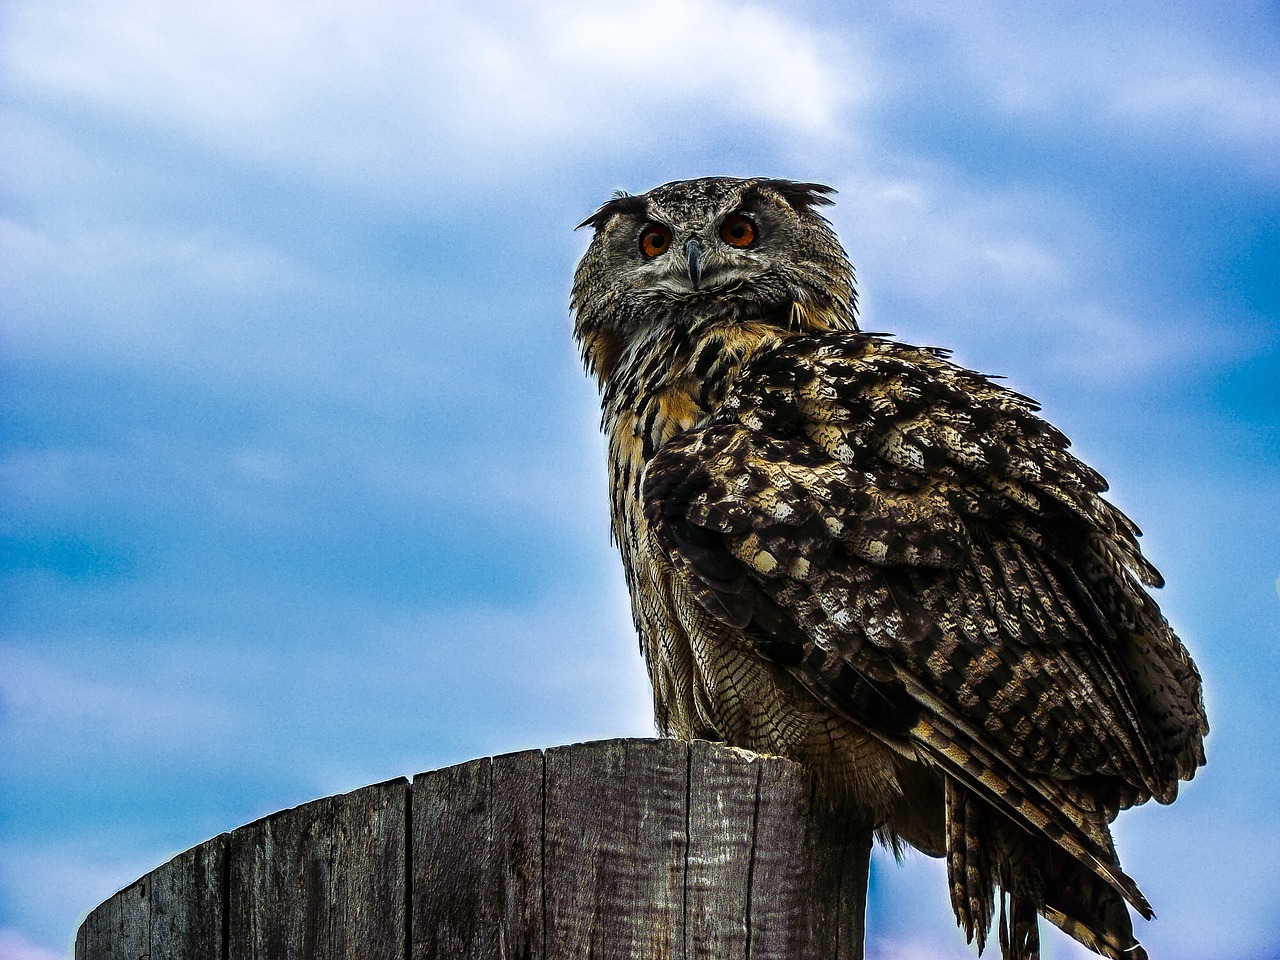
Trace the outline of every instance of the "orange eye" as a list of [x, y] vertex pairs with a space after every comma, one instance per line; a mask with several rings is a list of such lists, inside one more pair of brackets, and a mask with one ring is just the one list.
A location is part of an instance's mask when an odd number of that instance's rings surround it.
[[653, 258], [659, 256], [667, 250], [671, 243], [671, 233], [666, 227], [655, 224], [645, 229], [640, 238], [640, 246], [643, 253], [646, 257]]
[[745, 216], [739, 214], [728, 217], [721, 226], [720, 235], [725, 242], [736, 247], [746, 247], [752, 244], [756, 238], [756, 229], [754, 223]]

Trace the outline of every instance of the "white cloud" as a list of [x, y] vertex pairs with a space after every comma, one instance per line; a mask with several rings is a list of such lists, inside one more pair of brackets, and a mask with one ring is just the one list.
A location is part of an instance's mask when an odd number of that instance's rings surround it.
[[[0, 678], [0, 692], [6, 715], [4, 742], [10, 758], [27, 755], [36, 743], [61, 765], [73, 757], [77, 763], [91, 763], [95, 753], [104, 749], [150, 755], [182, 756], [195, 743], [206, 745], [226, 739], [240, 719], [234, 705], [221, 700], [205, 683], [214, 667], [208, 652], [185, 650], [143, 663], [106, 664], [87, 657], [72, 664], [40, 656], [32, 648], [13, 644], [4, 651], [5, 668]], [[108, 650], [114, 645], [105, 638], [89, 646]]]
[[1202, 144], [1231, 150], [1251, 159], [1273, 175], [1280, 172], [1280, 90], [1272, 73], [1219, 67], [1191, 60], [1188, 64], [1175, 55], [1173, 68], [1153, 70], [1120, 86], [1112, 107], [1118, 118], [1143, 121], [1150, 131], [1189, 137]]
[[1191, 311], [1164, 317], [1163, 329], [1151, 323], [1151, 318], [1140, 318], [1092, 299], [1088, 285], [1083, 284], [1079, 296], [1059, 305], [1052, 313], [1055, 349], [1051, 360], [1085, 382], [1106, 383], [1136, 383], [1152, 377], [1167, 377], [1171, 372], [1226, 363], [1248, 356], [1257, 339], [1256, 332], [1229, 324], [1215, 323], [1215, 316], [1197, 316]]
[[[569, 276], [580, 192], [651, 186], [628, 179], [786, 160], [779, 174], [829, 179], [843, 190], [833, 215], [861, 271], [869, 326], [959, 348], [959, 361], [1020, 377], [1056, 365], [1068, 380], [1131, 382], [1144, 370], [1209, 396], [1215, 388], [1184, 373], [1245, 352], [1238, 308], [1196, 302], [1193, 282], [1135, 247], [1128, 225], [1040, 165], [1014, 190], [1007, 165], [896, 122], [893, 97], [928, 93], [959, 124], [1002, 118], [1055, 144], [1074, 137], [1090, 163], [1120, 162], [1129, 177], [1161, 161], [1213, 193], [1196, 156], [1273, 171], [1278, 121], [1275, 71], [1218, 53], [1212, 37], [1150, 11], [1105, 6], [1034, 23], [987, 4], [918, 5], [923, 34], [893, 6], [864, 11], [733, 0], [520, 3], [89, 0], [21, 0], [5, 9], [6, 163], [17, 199], [0, 228], [6, 348], [114, 374], [120, 358], [156, 366], [171, 391], [125, 369], [120, 396], [156, 405], [192, 403], [244, 436], [188, 435], [189, 415], [151, 427], [135, 407], [86, 413], [69, 408], [82, 397], [22, 395], [23, 401], [61, 403], [36, 440], [0, 462], [0, 479], [28, 510], [35, 535], [96, 530], [97, 518], [146, 517], [121, 543], [185, 561], [230, 583], [142, 574], [113, 583], [20, 579], [30, 623], [92, 619], [102, 637], [14, 637], [0, 678], [9, 776], [31, 778], [33, 813], [12, 828], [25, 847], [1, 850], [4, 904], [47, 898], [42, 929], [70, 930], [75, 913], [164, 858], [144, 829], [193, 829], [142, 808], [125, 780], [149, 763], [174, 791], [191, 782], [192, 752], [235, 801], [207, 797], [213, 831], [296, 801], [496, 750], [650, 731], [650, 706], [598, 485], [601, 456], [585, 380], [545, 361], [571, 355], [563, 304]], [[305, 582], [335, 512], [419, 517], [428, 509], [480, 513], [498, 530], [538, 528], [586, 545], [554, 596], [506, 604], [501, 583], [483, 583], [493, 606], [320, 593]], [[1259, 943], [1271, 929], [1265, 863], [1242, 895], [1228, 893], [1236, 862], [1254, 867], [1275, 844], [1267, 831], [1181, 843], [1213, 814], [1192, 807], [1187, 821], [1125, 844], [1138, 874], [1177, 888], [1150, 935], [1165, 956], [1206, 955], [1220, 926], [1182, 910], [1230, 900], [1231, 942]], [[889, 916], [869, 956], [962, 956], [936, 862], [880, 872]], [[42, 841], [32, 823], [92, 773], [114, 781], [75, 814], [110, 819], [113, 850], [86, 852]], [[403, 213], [425, 236], [394, 252], [415, 267], [387, 281], [383, 249], [354, 265], [366, 228]], [[194, 516], [209, 538], [283, 547], [268, 576], [238, 553], [164, 531]], [[1144, 848], [1216, 854], [1208, 899], [1173, 860], [1141, 863]], [[290, 212], [316, 202], [337, 207], [316, 220], [353, 236], [296, 238], [313, 220]], [[274, 212], [288, 221], [255, 231], [258, 196], [294, 188]], [[193, 635], [203, 625], [236, 615], [235, 636]], [[502, 266], [480, 280], [457, 275], [480, 256]], [[463, 234], [473, 246], [418, 267]], [[1167, 213], [1181, 230], [1212, 207]], [[550, 383], [537, 411], [530, 419], [529, 383]], [[31, 948], [33, 921], [0, 951]], [[515, 548], [491, 536], [495, 570]], [[510, 207], [502, 235], [488, 213]], [[1217, 536], [1204, 511], [1182, 512]], [[136, 634], [106, 635], [126, 618]]]
[[[1150, 323], [1114, 303], [1096, 253], [1111, 246], [1090, 209], [1040, 191], [974, 187], [953, 171], [917, 157], [864, 153], [877, 128], [857, 122], [849, 110], [902, 90], [901, 73], [880, 64], [859, 23], [825, 36], [778, 8], [716, 0], [605, 5], [569, 0], [535, 6], [384, 3], [163, 4], [157, 0], [67, 0], [18, 7], [8, 34], [12, 86], [122, 118], [291, 175], [340, 180], [346, 189], [418, 196], [440, 191], [463, 203], [481, 179], [498, 198], [549, 165], [608, 158], [615, 169], [674, 169], [662, 156], [686, 149], [688, 138], [728, 123], [752, 137], [754, 156], [785, 155], [806, 177], [837, 169], [844, 190], [836, 214], [860, 269], [870, 323], [878, 297], [893, 293], [938, 318], [937, 337], [957, 346], [956, 324], [999, 343], [1021, 336], [1043, 341], [1037, 354], [1099, 381], [1151, 371], [1167, 363], [1214, 363], [1241, 350], [1240, 339], [1193, 302], [1163, 323], [1178, 334], [1150, 343]], [[300, 380], [331, 371], [335, 356], [385, 354], [380, 367], [396, 362], [384, 336], [367, 345], [315, 318], [314, 305], [339, 303], [350, 313], [368, 293], [296, 260], [297, 253], [206, 225], [127, 223], [73, 209], [56, 222], [0, 224], [0, 246], [24, 281], [8, 280], [12, 342], [28, 351], [210, 360], [274, 374], [286, 363]], [[1217, 65], [1191, 38], [1175, 37], [1182, 59], [1148, 50], [1134, 21], [1119, 19], [1106, 43], [1090, 42], [1098, 26], [1069, 16], [1044, 24], [981, 4], [971, 12], [931, 4], [914, 15], [942, 31], [993, 100], [1014, 113], [1055, 118], [1083, 103], [1098, 116], [1140, 117], [1163, 137], [1174, 110], [1188, 123], [1228, 125], [1227, 138], [1266, 137], [1280, 128], [1273, 115], [1274, 83]], [[26, 153], [92, 176], [96, 162], [50, 133], [22, 130]], [[289, 299], [311, 313], [308, 323], [246, 329], [243, 315]], [[51, 318], [41, 300], [50, 289], [87, 299]]]
[[848, 244], [856, 260], [875, 255], [878, 277], [928, 299], [981, 299], [980, 290], [998, 289], [1011, 297], [1062, 285], [1071, 275], [1065, 252], [1043, 237], [1052, 227], [1062, 231], [1073, 218], [1072, 228], [1078, 233], [1081, 217], [1043, 197], [998, 188], [982, 192], [960, 184], [939, 182], [946, 176], [940, 171], [909, 177], [888, 178], [871, 171], [859, 171], [845, 177], [855, 188], [842, 193], [835, 217], [848, 225]]
[[[292, 756], [287, 767], [304, 778], [312, 764], [356, 766], [370, 781], [419, 769], [387, 769], [388, 755], [410, 753], [439, 760], [442, 752], [464, 747], [466, 756], [447, 756], [452, 763], [480, 754], [589, 738], [652, 733], [650, 702], [619, 576], [582, 585], [589, 596], [572, 593], [530, 604], [452, 605], [432, 613], [368, 612], [341, 597], [319, 610], [297, 611], [294, 623], [263, 622], [253, 642], [217, 635], [160, 636], [143, 643], [121, 635], [65, 636], [39, 646], [23, 637], [6, 638], [0, 695], [6, 718], [0, 742], [15, 771], [84, 769], [106, 754], [118, 765], [148, 769], [161, 781], [193, 771], [212, 777], [251, 776], [256, 767], [279, 767], [279, 752]], [[354, 789], [360, 779], [323, 783], [325, 789]], [[276, 587], [264, 584], [257, 599], [274, 595]], [[225, 593], [227, 604], [253, 599]]]
[[1135, 143], [1164, 144], [1182, 154], [1191, 146], [1273, 178], [1280, 173], [1280, 84], [1273, 63], [1251, 61], [1237, 52], [1214, 48], [1213, 32], [1197, 21], [1204, 17], [1236, 17], [1244, 22], [1258, 13], [1192, 6], [1195, 17], [1163, 5], [1118, 5], [1102, 2], [1036, 9], [986, 2], [958, 4], [907, 3], [915, 18], [949, 35], [964, 68], [999, 108], [1027, 118], [1061, 125], [1063, 118]]
[[775, 7], [707, 0], [690, 4], [681, 0], [662, 0], [656, 3], [607, 6], [596, 4], [557, 5], [549, 23], [559, 60], [603, 81], [614, 96], [695, 104], [700, 111], [743, 110], [801, 134], [828, 133], [847, 102], [864, 100], [872, 89], [869, 70], [854, 76], [851, 69], [835, 73], [830, 42], [782, 17]]
[[[70, 936], [83, 912], [169, 857], [204, 838], [290, 804], [495, 753], [612, 737], [653, 735], [649, 694], [618, 575], [607, 590], [580, 578], [564, 597], [531, 607], [493, 605], [450, 608], [435, 615], [382, 616], [332, 640], [318, 623], [301, 623], [300, 636], [283, 640], [266, 629], [250, 644], [209, 636], [138, 642], [126, 637], [60, 638], [56, 644], [27, 643], [3, 649], [0, 694], [5, 712], [3, 751], [9, 777], [72, 779], [74, 791], [91, 791], [82, 803], [57, 802], [5, 838], [0, 851], [0, 900], [15, 915], [25, 936]], [[157, 796], [172, 797], [163, 816], [153, 810]], [[98, 828], [105, 816], [113, 829]]]
[[69, 955], [70, 951], [58, 951], [35, 945], [18, 930], [0, 928], [0, 956], [7, 960], [62, 960]]
[[[1151, 274], [1158, 269], [1133, 252], [1116, 252], [1126, 238], [1100, 211], [1071, 197], [995, 184], [963, 183], [950, 171], [931, 166], [890, 178], [873, 169], [849, 170], [839, 180], [854, 186], [842, 192], [833, 215], [858, 272], [863, 328], [957, 349], [957, 361], [989, 373], [1038, 375], [1065, 370], [1074, 378], [1099, 384], [1131, 384], [1173, 371], [1216, 366], [1247, 357], [1267, 335], [1261, 324], [1246, 317], [1227, 318], [1224, 307], [1183, 296], [1153, 307], [1151, 296], [1134, 293], [1150, 276], [1126, 276], [1119, 289], [1114, 275], [1133, 269]], [[880, 309], [885, 300], [894, 301], [894, 310]], [[1147, 310], [1142, 316], [1133, 311], [1135, 302]]]
[[[243, 322], [244, 306], [304, 295], [318, 301], [334, 295], [334, 283], [293, 261], [284, 251], [216, 229], [175, 222], [159, 224], [58, 216], [37, 227], [0, 220], [0, 257], [9, 265], [3, 285], [8, 299], [4, 330], [11, 348], [25, 354], [108, 357], [122, 355], [147, 358], [153, 363], [176, 357], [210, 357], [236, 347], [237, 339], [249, 337]], [[258, 328], [251, 335], [260, 342], [265, 332]], [[216, 312], [206, 308], [215, 301], [222, 305]]]
[[0, 928], [0, 959], [9, 960], [71, 960], [76, 930], [89, 911], [121, 888], [180, 851], [149, 842], [139, 847], [120, 843], [120, 836], [87, 831], [70, 840], [6, 842], [0, 849], [0, 888], [8, 894], [12, 928]]
[[58, 4], [27, 4], [12, 15], [8, 39], [10, 86], [29, 95], [55, 97], [192, 138], [213, 148], [367, 185], [391, 177], [398, 187], [444, 175], [468, 182], [527, 167], [544, 159], [658, 146], [676, 124], [695, 118], [697, 131], [737, 116], [805, 137], [829, 131], [844, 105], [867, 97], [871, 70], [854, 71], [848, 58], [831, 56], [831, 42], [766, 5], [713, 0], [608, 5], [572, 0], [537, 5], [385, 2], [310, 4], [281, 0], [262, 4], [200, 2], [178, 5], [138, 0], [123, 5], [97, 0], [71, 0]]

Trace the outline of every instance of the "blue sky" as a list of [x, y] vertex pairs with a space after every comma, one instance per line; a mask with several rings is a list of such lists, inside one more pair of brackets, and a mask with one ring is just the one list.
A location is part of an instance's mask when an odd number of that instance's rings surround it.
[[[669, 179], [724, 173], [822, 180], [841, 190], [831, 215], [859, 271], [865, 327], [955, 349], [957, 359], [1038, 398], [1146, 533], [1145, 549], [1169, 580], [1159, 602], [1203, 667], [1211, 716], [1210, 762], [1175, 805], [1128, 812], [1116, 829], [1122, 857], [1161, 915], [1139, 935], [1164, 960], [1280, 958], [1280, 780], [1272, 722], [1280, 672], [1280, 15], [1269, 3], [984, 3], [514, 2], [14, 0], [0, 11], [0, 266], [0, 591], [0, 957], [17, 960], [63, 957], [85, 911], [172, 854], [271, 811], [380, 780], [509, 750], [652, 731], [647, 688], [607, 527], [598, 406], [571, 344], [567, 300], [572, 269], [589, 238], [571, 229], [616, 188], [640, 191]], [[938, 864], [877, 860], [870, 903], [869, 958], [970, 957], [953, 925]], [[1053, 939], [1053, 958], [1079, 956], [1070, 942]]]

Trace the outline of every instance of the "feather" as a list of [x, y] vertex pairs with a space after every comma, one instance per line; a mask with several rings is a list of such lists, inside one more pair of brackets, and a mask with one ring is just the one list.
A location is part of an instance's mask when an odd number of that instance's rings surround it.
[[[1205, 716], [1197, 668], [1143, 587], [1163, 582], [1138, 547], [1138, 527], [1104, 498], [1106, 480], [1070, 452], [1068, 438], [1038, 416], [1037, 403], [953, 362], [947, 349], [913, 346], [857, 329], [852, 270], [829, 224], [814, 209], [831, 203], [829, 186], [788, 180], [711, 178], [670, 183], [640, 196], [616, 196], [587, 220], [596, 234], [577, 271], [571, 302], [584, 361], [599, 383], [609, 447], [613, 533], [622, 555], [661, 730], [684, 737], [706, 736], [806, 761], [827, 789], [876, 823], [894, 849], [904, 840], [946, 858], [953, 912], [980, 952], [994, 928], [1006, 960], [1039, 957], [1038, 914], [1104, 957], [1143, 960], [1125, 904], [1150, 918], [1151, 906], [1118, 862], [1108, 825], [1121, 808], [1153, 798], [1167, 803], [1204, 760]], [[757, 228], [749, 252], [716, 247], [696, 289], [659, 258], [644, 261], [635, 238], [651, 217], [711, 248], [724, 217], [745, 215]]]

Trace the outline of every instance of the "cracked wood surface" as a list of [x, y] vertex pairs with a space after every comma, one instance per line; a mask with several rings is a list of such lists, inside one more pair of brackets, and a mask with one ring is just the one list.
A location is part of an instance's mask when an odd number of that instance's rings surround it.
[[815, 806], [812, 780], [797, 764], [698, 741], [612, 740], [481, 759], [285, 810], [194, 847], [119, 892], [90, 913], [77, 933], [75, 960], [306, 958], [533, 960], [687, 960], [738, 957], [752, 960], [861, 960], [870, 832]]

